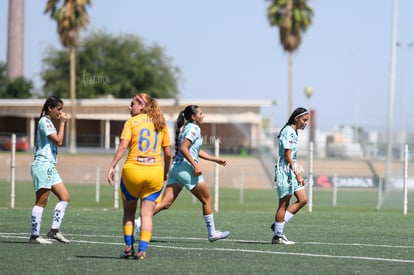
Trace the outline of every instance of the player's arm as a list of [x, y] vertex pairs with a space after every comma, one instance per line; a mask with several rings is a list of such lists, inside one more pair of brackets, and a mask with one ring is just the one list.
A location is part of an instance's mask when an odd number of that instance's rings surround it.
[[294, 173], [296, 176], [296, 180], [297, 178], [298, 183], [303, 184], [304, 184], [304, 180], [301, 175], [299, 171], [295, 165], [295, 164], [291, 156], [292, 150], [290, 149], [285, 149], [284, 154], [285, 159], [287, 162], [290, 168]]
[[65, 113], [63, 112], [61, 112], [59, 119], [59, 125], [57, 133], [53, 133], [48, 136], [57, 146], [61, 146], [63, 144], [64, 134], [65, 124], [67, 117]]
[[110, 166], [107, 178], [108, 182], [108, 183], [113, 184], [114, 174], [115, 167], [123, 156], [128, 148], [129, 144], [129, 140], [123, 139], [121, 139], [117, 150], [110, 165]]
[[193, 159], [189, 150], [189, 149], [191, 146], [192, 142], [188, 139], [184, 139], [180, 147], [180, 150], [183, 155], [190, 163], [194, 168], [195, 175], [197, 175], [197, 176], [202, 174], [202, 172], [197, 162]]
[[164, 164], [164, 180], [166, 180], [168, 174], [171, 161], [171, 151], [170, 146], [166, 146], [162, 147], [163, 152]]
[[227, 162], [226, 160], [217, 158], [213, 156], [202, 150], [200, 150], [199, 153], [199, 157], [205, 160], [214, 162], [224, 166], [228, 163]]

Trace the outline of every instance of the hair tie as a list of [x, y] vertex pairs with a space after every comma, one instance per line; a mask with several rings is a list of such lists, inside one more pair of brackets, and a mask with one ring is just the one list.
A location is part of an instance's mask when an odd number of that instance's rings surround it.
[[295, 118], [297, 118], [304, 115], [308, 113], [308, 111], [305, 111], [295, 116]]
[[141, 96], [137, 94], [136, 97], [139, 102], [145, 106], [147, 106], [147, 104]]

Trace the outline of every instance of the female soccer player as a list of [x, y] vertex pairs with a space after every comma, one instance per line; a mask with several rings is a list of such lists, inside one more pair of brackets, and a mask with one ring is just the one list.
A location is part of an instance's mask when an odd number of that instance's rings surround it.
[[[302, 207], [306, 205], [307, 201], [307, 196], [304, 187], [304, 180], [301, 175], [297, 162], [296, 156], [298, 148], [298, 129], [303, 130], [306, 126], [309, 119], [309, 112], [304, 108], [296, 108], [285, 125], [281, 130], [279, 136], [279, 157], [275, 167], [275, 176], [276, 184], [279, 200], [279, 205], [275, 214], [275, 222], [271, 227], [274, 232], [274, 235], [272, 239], [272, 244], [294, 244], [294, 242], [288, 240], [284, 233], [284, 227]], [[293, 194], [296, 198], [296, 202], [290, 205], [290, 201]]]
[[[35, 136], [36, 148], [31, 168], [31, 172], [36, 199], [34, 207], [32, 208], [31, 223], [31, 235], [29, 242], [35, 244], [50, 244], [52, 242], [40, 236], [40, 230], [43, 212], [49, 198], [50, 192], [53, 192], [59, 199], [55, 207], [52, 225], [50, 230], [47, 234], [48, 238], [57, 240], [64, 243], [69, 243], [70, 241], [64, 237], [59, 230], [68, 204], [70, 200], [70, 196], [56, 168], [57, 158], [57, 147], [62, 145], [64, 136], [65, 123], [67, 118], [66, 114], [62, 110], [64, 105], [62, 100], [55, 96], [51, 96], [46, 101], [43, 106], [37, 126]], [[55, 127], [53, 120], [57, 121], [59, 125], [58, 131]]]
[[[164, 180], [166, 181], [171, 159], [169, 131], [156, 99], [151, 98], [147, 93], [139, 93], [132, 100], [129, 109], [132, 117], [125, 123], [121, 136], [119, 146], [110, 165], [108, 176], [108, 182], [113, 185], [114, 171], [115, 167], [129, 146], [129, 152], [127, 158], [123, 167], [120, 185], [123, 204], [123, 229], [124, 239], [126, 246], [125, 251], [121, 253], [120, 258], [126, 258], [133, 257], [136, 259], [144, 259], [151, 239], [153, 227], [153, 222], [152, 218], [154, 213], [155, 202], [161, 194]], [[139, 245], [139, 249], [136, 255], [133, 247], [134, 239], [133, 233], [134, 229], [134, 221], [138, 198], [140, 201], [140, 217], [142, 221]], [[163, 162], [161, 156], [161, 148], [163, 152]]]
[[[199, 125], [203, 122], [204, 115], [199, 107], [194, 105], [190, 105], [180, 112], [176, 122], [175, 151], [175, 155], [170, 169], [168, 182], [161, 202], [156, 204], [154, 215], [163, 210], [169, 208], [178, 196], [184, 186], [189, 191], [202, 203], [202, 210], [208, 233], [208, 240], [211, 242], [218, 240], [227, 238], [230, 232], [226, 231], [221, 232], [215, 229], [212, 206], [212, 199], [207, 185], [202, 175], [202, 170], [198, 163], [199, 158], [214, 162], [224, 166], [227, 164], [226, 160], [217, 158], [210, 155], [201, 149], [202, 143], [203, 142]], [[139, 230], [140, 223], [140, 219], [136, 219], [135, 224], [136, 230]]]

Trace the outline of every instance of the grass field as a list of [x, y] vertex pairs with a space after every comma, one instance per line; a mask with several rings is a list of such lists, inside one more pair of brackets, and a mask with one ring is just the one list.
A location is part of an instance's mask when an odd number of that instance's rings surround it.
[[[375, 210], [377, 195], [376, 191], [341, 191], [338, 195], [338, 206], [332, 207], [332, 191], [315, 190], [313, 212], [309, 214], [305, 208], [286, 226], [286, 235], [297, 244], [291, 246], [271, 245], [272, 232], [269, 227], [272, 221], [276, 204], [276, 194], [270, 190], [245, 190], [241, 205], [239, 189], [220, 189], [220, 211], [214, 215], [217, 229], [230, 230], [231, 234], [227, 240], [211, 243], [207, 241], [207, 232], [202, 217], [199, 203], [194, 203], [190, 194], [184, 190], [170, 210], [161, 213], [154, 217], [154, 231], [147, 258], [143, 261], [117, 259], [124, 247], [121, 224], [122, 209], [113, 209], [113, 187], [106, 185], [101, 187], [100, 203], [95, 202], [95, 187], [88, 185], [68, 185], [72, 200], [65, 217], [61, 230], [72, 242], [67, 245], [55, 242], [51, 245], [29, 245], [28, 240], [30, 232], [30, 211], [35, 197], [30, 183], [17, 183], [16, 188], [16, 209], [9, 209], [9, 183], [0, 183], [0, 273], [5, 274], [211, 274], [392, 274], [414, 274], [414, 217], [410, 210], [414, 208], [411, 201], [408, 215], [403, 215], [400, 207]], [[45, 234], [50, 227], [52, 212], [56, 199], [53, 195], [44, 213], [41, 233]]]

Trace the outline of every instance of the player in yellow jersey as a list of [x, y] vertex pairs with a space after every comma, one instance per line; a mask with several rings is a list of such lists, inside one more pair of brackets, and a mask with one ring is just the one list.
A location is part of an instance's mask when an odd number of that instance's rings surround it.
[[[157, 199], [160, 197], [164, 181], [167, 177], [171, 159], [170, 145], [171, 145], [168, 128], [160, 109], [157, 101], [145, 93], [139, 93], [133, 98], [129, 107], [131, 118], [124, 125], [120, 140], [120, 143], [111, 163], [108, 174], [108, 182], [113, 185], [114, 171], [115, 167], [126, 151], [129, 147], [129, 152], [127, 158], [123, 167], [120, 185], [123, 204], [123, 231], [126, 247], [125, 251], [121, 253], [120, 258], [126, 258], [133, 257], [136, 259], [144, 259], [152, 235], [153, 223], [152, 219]], [[133, 233], [134, 229], [134, 221], [138, 200], [140, 200], [140, 217], [142, 221], [140, 235], [139, 248], [136, 254], [133, 247], [134, 239]]]

